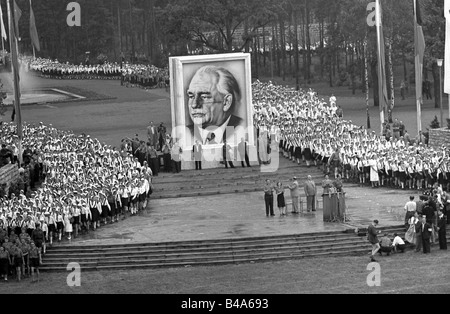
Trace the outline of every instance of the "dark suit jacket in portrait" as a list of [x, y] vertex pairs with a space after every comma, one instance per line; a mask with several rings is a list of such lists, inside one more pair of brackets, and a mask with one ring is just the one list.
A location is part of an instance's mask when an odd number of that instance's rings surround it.
[[[231, 144], [235, 142], [234, 136], [237, 131], [237, 136], [236, 140], [238, 143], [243, 136], [245, 139], [245, 130], [246, 126], [244, 120], [236, 116], [232, 115], [227, 126], [225, 127], [232, 127], [234, 128], [233, 132], [228, 132], [225, 128], [223, 138], [218, 138], [219, 134], [216, 134], [215, 142], [219, 144], [223, 143], [223, 139], [226, 138], [229, 143]], [[194, 132], [200, 128], [196, 125], [192, 124], [192, 125], [187, 126], [187, 130], [186, 134], [188, 142], [190, 137], [192, 139], [192, 143], [195, 143], [196, 140], [203, 144], [207, 144], [206, 142], [206, 138], [201, 138], [201, 131]], [[210, 133], [214, 131], [210, 131]], [[220, 126], [216, 127], [219, 128]]]

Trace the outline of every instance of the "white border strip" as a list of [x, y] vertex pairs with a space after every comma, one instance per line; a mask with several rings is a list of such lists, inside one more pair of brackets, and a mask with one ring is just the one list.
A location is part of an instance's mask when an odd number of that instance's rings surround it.
[[75, 94], [61, 90], [57, 89], [50, 89], [50, 90], [63, 94], [71, 96], [75, 98], [82, 99], [86, 99], [86, 97]]

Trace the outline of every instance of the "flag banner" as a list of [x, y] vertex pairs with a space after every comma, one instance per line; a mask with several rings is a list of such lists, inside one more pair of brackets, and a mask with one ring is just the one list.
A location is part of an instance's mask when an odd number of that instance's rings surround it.
[[376, 3], [376, 15], [377, 39], [377, 43], [378, 51], [377, 49], [378, 57], [378, 75], [379, 89], [380, 95], [379, 99], [380, 111], [380, 122], [383, 123], [384, 121], [384, 116], [386, 108], [388, 108], [389, 102], [388, 94], [387, 89], [387, 80], [385, 66], [385, 46], [383, 30], [382, 17], [382, 11], [380, 2], [377, 0]]
[[[18, 48], [17, 39], [17, 34], [15, 33], [16, 29], [15, 27], [10, 27], [10, 37], [11, 55], [11, 59], [13, 71], [14, 86], [15, 104], [15, 111], [17, 122], [18, 120], [17, 127], [17, 135], [21, 141], [23, 137], [21, 121], [22, 121], [20, 101], [21, 94], [20, 91], [20, 75], [19, 77], [20, 69], [18, 59], [18, 55], [17, 46]], [[17, 25], [16, 16], [16, 10], [14, 10], [14, 14], [10, 14], [11, 24]], [[14, 0], [14, 7], [17, 7]]]
[[0, 14], [1, 30], [1, 36], [5, 41], [7, 38], [6, 29], [4, 24], [3, 13], [1, 5], [0, 6]]
[[415, 18], [416, 16], [415, 23], [416, 35], [415, 42], [415, 55], [418, 67], [416, 70], [416, 92], [418, 96], [422, 99], [422, 81], [423, 63], [425, 51], [425, 40], [422, 27], [423, 22], [422, 21], [422, 17], [420, 5], [419, 0], [415, 0], [415, 9], [416, 7]]
[[450, 94], [450, 0], [449, 2], [448, 0], [444, 2], [444, 9], [446, 21], [446, 26], [445, 47], [445, 55], [444, 60], [445, 62], [444, 67], [445, 65], [444, 72], [445, 70], [444, 79], [444, 91], [446, 94]]
[[15, 31], [15, 35], [18, 39], [20, 37], [19, 32], [19, 21], [22, 15], [22, 11], [21, 10], [18, 6], [15, 0], [13, 2], [14, 7], [14, 11]]
[[387, 89], [387, 78], [386, 74], [385, 49], [385, 43], [384, 38], [383, 27], [381, 23], [380, 26], [380, 35], [381, 33], [380, 40], [380, 56], [381, 68], [382, 88], [382, 96], [383, 94], [382, 101], [383, 101], [382, 108], [388, 108], [389, 102], [388, 94]]
[[33, 45], [37, 51], [40, 51], [40, 47], [39, 38], [36, 26], [34, 13], [32, 8], [32, 4], [31, 0], [30, 1], [30, 34], [31, 40]]
[[416, 96], [417, 118], [417, 130], [419, 133], [422, 129], [421, 107], [423, 102], [423, 95], [422, 97], [423, 89], [422, 85], [423, 83], [423, 62], [425, 50], [425, 40], [422, 27], [423, 24], [421, 12], [420, 1], [418, 0], [414, 0], [414, 33], [415, 37], [414, 41], [415, 53], [415, 78]]

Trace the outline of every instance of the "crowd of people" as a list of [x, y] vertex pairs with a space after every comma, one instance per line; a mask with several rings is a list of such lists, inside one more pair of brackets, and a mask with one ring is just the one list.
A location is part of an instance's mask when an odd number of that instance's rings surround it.
[[141, 164], [148, 165], [152, 172], [153, 176], [158, 176], [158, 175], [162, 167], [164, 172], [181, 173], [181, 156], [183, 152], [178, 140], [173, 138], [167, 131], [166, 127], [163, 122], [157, 127], [152, 120], [147, 129], [147, 139], [145, 140], [139, 138], [139, 134], [136, 134], [134, 138], [130, 138], [128, 137], [122, 140], [120, 149], [135, 157]]
[[[33, 246], [45, 248], [45, 243], [52, 245], [54, 240], [61, 241], [64, 235], [77, 237], [80, 232], [89, 232], [109, 223], [113, 223], [129, 214], [134, 215], [145, 209], [152, 191], [152, 177], [159, 174], [161, 156], [165, 171], [180, 172], [182, 150], [176, 139], [172, 138], [163, 123], [158, 127], [152, 122], [148, 128], [147, 140], [141, 140], [138, 135], [123, 140], [120, 149], [105, 145], [87, 135], [77, 136], [71, 132], [55, 130], [52, 126], [24, 124], [23, 157], [24, 162], [20, 170], [19, 190], [0, 199], [0, 260], [0, 270], [4, 276], [9, 275], [3, 273], [3, 264], [13, 265], [22, 269], [21, 256], [27, 255], [34, 260], [28, 264], [36, 265], [36, 255]], [[281, 150], [285, 157], [296, 163], [306, 162], [307, 166], [317, 166], [322, 168], [325, 174], [331, 173], [339, 184], [333, 188], [342, 188], [341, 178], [370, 184], [374, 187], [386, 185], [394, 187], [424, 190], [432, 188], [438, 204], [442, 204], [441, 213], [447, 209], [445, 189], [450, 188], [450, 153], [448, 148], [434, 149], [426, 146], [421, 136], [412, 140], [405, 136], [379, 136], [344, 119], [335, 97], [328, 102], [320, 99], [314, 91], [297, 91], [270, 83], [255, 82], [253, 86], [254, 123], [258, 130], [259, 154], [263, 163], [272, 134], [279, 139]], [[115, 63], [92, 67], [68, 65], [45, 59], [37, 59], [29, 63], [30, 69], [46, 75], [68, 78], [85, 78], [94, 75], [114, 77], [119, 69]], [[0, 151], [0, 161], [3, 165], [18, 162], [18, 140], [14, 124], [3, 123], [0, 128], [0, 136], [3, 145]], [[287, 215], [282, 182], [275, 186], [267, 182], [265, 192], [267, 216], [273, 216], [273, 194], [276, 193], [280, 215]], [[160, 78], [156, 69], [127, 65], [121, 75], [130, 77], [143, 70], [148, 75]], [[304, 185], [307, 198], [307, 211], [315, 211], [316, 185], [312, 182]], [[297, 178], [293, 178], [289, 186], [294, 200], [299, 196]], [[43, 237], [36, 235], [36, 230], [42, 230]], [[293, 205], [293, 213], [298, 213], [298, 207]], [[16, 268], [16, 274], [20, 280], [20, 273]], [[326, 184], [321, 184], [325, 188], [332, 188]]]
[[381, 232], [376, 229], [379, 222], [376, 220], [368, 227], [368, 239], [372, 246], [371, 261], [376, 262], [374, 257], [377, 253], [381, 255], [385, 252], [388, 256], [393, 252], [404, 252], [406, 248], [406, 243], [413, 245], [416, 252], [422, 252], [425, 254], [431, 254], [431, 244], [438, 243], [440, 250], [447, 250], [447, 227], [450, 223], [450, 198], [444, 190], [436, 183], [429, 195], [420, 195], [418, 200], [416, 201], [414, 196], [410, 196], [409, 201], [404, 205], [406, 233], [404, 240], [396, 233], [392, 241], [387, 232], [378, 240], [378, 236]]
[[34, 72], [43, 77], [55, 79], [105, 79], [110, 80], [115, 79], [120, 80], [121, 78], [127, 87], [139, 87], [147, 89], [168, 87], [169, 81], [169, 75], [167, 67], [164, 69], [151, 65], [125, 63], [109, 62], [105, 62], [101, 64], [77, 64], [64, 63], [54, 60], [43, 58], [38, 58], [34, 59], [29, 57], [22, 57], [21, 62], [29, 71]]
[[349, 180], [374, 187], [384, 186], [405, 189], [430, 190], [436, 182], [445, 190], [450, 191], [450, 151], [448, 147], [443, 147], [436, 149], [426, 146], [424, 135], [420, 134], [412, 140], [404, 129], [404, 135], [397, 134], [398, 120], [394, 124], [395, 135], [389, 136], [379, 136], [375, 133], [341, 118], [337, 114], [339, 107], [336, 102], [335, 98], [328, 103], [320, 99], [314, 91], [297, 91], [269, 83], [256, 82], [253, 87], [253, 95], [255, 111], [254, 120], [260, 132], [273, 133], [277, 130], [280, 138], [280, 147], [286, 157], [299, 164], [304, 160], [308, 166], [317, 166], [322, 167], [324, 172], [336, 176], [341, 175], [344, 180]]
[[[152, 184], [153, 172], [146, 162], [140, 162], [138, 158], [131, 155], [126, 151], [117, 149], [103, 144], [87, 135], [78, 136], [71, 132], [57, 130], [50, 126], [41, 125], [23, 125], [23, 163], [20, 169], [19, 190], [3, 191], [4, 197], [0, 199], [0, 243], [12, 258], [23, 245], [28, 245], [29, 239], [25, 234], [32, 238], [35, 230], [39, 229], [43, 231], [43, 237], [38, 240], [45, 253], [45, 243], [52, 245], [55, 240], [61, 241], [65, 234], [69, 240], [73, 237], [77, 237], [81, 233], [89, 233], [104, 225], [116, 222], [130, 215], [136, 215], [141, 211], [145, 210], [153, 189]], [[20, 159], [17, 153], [18, 139], [16, 135], [16, 125], [3, 123], [0, 128], [0, 136], [3, 141], [1, 160], [3, 164], [13, 163]], [[16, 273], [18, 280], [21, 274]], [[39, 188], [35, 185], [39, 182]]]

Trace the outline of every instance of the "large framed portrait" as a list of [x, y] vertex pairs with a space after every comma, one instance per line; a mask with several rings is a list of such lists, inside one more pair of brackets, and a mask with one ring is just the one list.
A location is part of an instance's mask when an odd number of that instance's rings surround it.
[[197, 142], [205, 148], [221, 148], [225, 142], [232, 147], [237, 147], [243, 140], [253, 147], [255, 143], [255, 137], [253, 123], [253, 114], [251, 80], [251, 59], [250, 54], [242, 53], [177, 57], [171, 57], [169, 61], [171, 84], [172, 134], [179, 142], [182, 148], [189, 151]]

